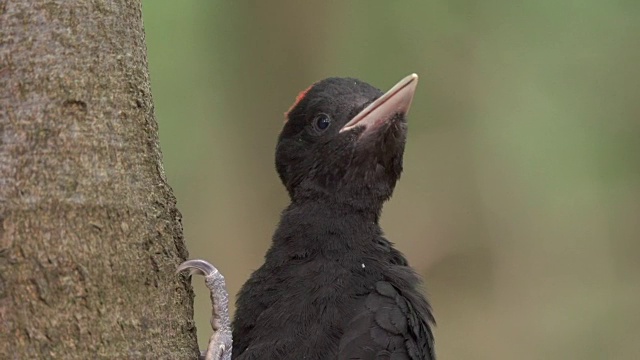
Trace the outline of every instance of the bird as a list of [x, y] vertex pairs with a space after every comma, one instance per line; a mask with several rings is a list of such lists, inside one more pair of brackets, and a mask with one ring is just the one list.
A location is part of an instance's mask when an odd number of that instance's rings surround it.
[[407, 114], [415, 93], [418, 77], [413, 74], [406, 77], [385, 93], [362, 81], [352, 78], [329, 78], [318, 82], [301, 92], [289, 110], [276, 147], [276, 170], [290, 197], [290, 204], [283, 212], [263, 265], [254, 272], [239, 292], [232, 328], [234, 341], [233, 359], [435, 359], [432, 326], [434, 320], [431, 309], [420, 289], [420, 280], [403, 255], [384, 237], [379, 222], [383, 205], [391, 196], [403, 169], [403, 156], [407, 132]]
[[[339, 359], [432, 360], [436, 359], [433, 330], [435, 321], [431, 307], [423, 293], [422, 282], [405, 257], [385, 236], [379, 224], [383, 206], [391, 197], [403, 170], [403, 158], [407, 134], [407, 116], [416, 90], [418, 75], [410, 74], [385, 93], [365, 82], [354, 78], [332, 77], [316, 82], [300, 93], [285, 115], [285, 122], [277, 142], [275, 154], [276, 171], [290, 198], [290, 203], [283, 211], [262, 265], [252, 273], [237, 295], [235, 316], [231, 325], [233, 344], [209, 344], [209, 359], [223, 359], [213, 354], [214, 349], [231, 350], [231, 358], [240, 360], [301, 359]], [[178, 268], [210, 276], [221, 276], [215, 267], [191, 260]], [[221, 310], [215, 306], [211, 323], [220, 323], [219, 314], [226, 316], [221, 323], [228, 323], [228, 310]], [[217, 287], [208, 285], [212, 293], [212, 300], [225, 303], [229, 299], [215, 294], [224, 280]], [[228, 332], [228, 327], [218, 331]]]

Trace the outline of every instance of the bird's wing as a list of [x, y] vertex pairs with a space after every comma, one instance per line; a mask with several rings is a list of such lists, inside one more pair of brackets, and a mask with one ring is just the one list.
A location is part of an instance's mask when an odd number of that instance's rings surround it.
[[386, 281], [379, 281], [371, 292], [365, 296], [358, 308], [354, 317], [348, 324], [340, 341], [338, 359], [342, 360], [365, 359], [412, 360], [435, 360], [433, 335], [429, 325], [434, 321], [426, 301], [416, 294], [402, 294], [392, 285]]

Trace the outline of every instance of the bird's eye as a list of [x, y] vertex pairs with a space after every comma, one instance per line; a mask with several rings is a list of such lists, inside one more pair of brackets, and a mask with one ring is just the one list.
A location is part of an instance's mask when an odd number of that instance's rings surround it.
[[331, 119], [327, 114], [321, 113], [314, 118], [314, 123], [313, 121], [314, 126], [318, 132], [322, 132], [326, 130], [330, 125], [331, 123]]

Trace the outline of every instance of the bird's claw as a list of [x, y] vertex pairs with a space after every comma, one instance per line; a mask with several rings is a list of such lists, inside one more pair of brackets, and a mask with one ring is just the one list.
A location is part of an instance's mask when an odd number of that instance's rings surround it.
[[213, 265], [204, 260], [198, 259], [190, 260], [185, 261], [178, 266], [176, 273], [179, 273], [185, 270], [189, 270], [189, 274], [190, 276], [195, 274], [204, 276], [206, 277], [218, 271]]
[[231, 360], [232, 337], [229, 313], [228, 308], [228, 293], [226, 289], [226, 284], [223, 275], [211, 264], [204, 260], [196, 259], [194, 260], [188, 260], [179, 265], [177, 269], [177, 273], [188, 270], [190, 275], [196, 274], [205, 276], [205, 283], [210, 292], [212, 304], [212, 316], [210, 322], [214, 333], [210, 339], [206, 352], [200, 358], [206, 360]]

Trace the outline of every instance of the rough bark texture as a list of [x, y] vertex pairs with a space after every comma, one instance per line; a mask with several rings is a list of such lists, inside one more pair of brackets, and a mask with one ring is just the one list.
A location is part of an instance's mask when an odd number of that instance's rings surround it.
[[62, 0], [0, 1], [0, 355], [18, 359], [45, 358], [78, 359], [171, 358], [195, 358], [197, 353], [190, 286], [175, 275], [176, 266], [187, 257], [180, 220], [173, 196], [164, 176], [150, 91], [140, 2], [129, 0], [107, 1]]

